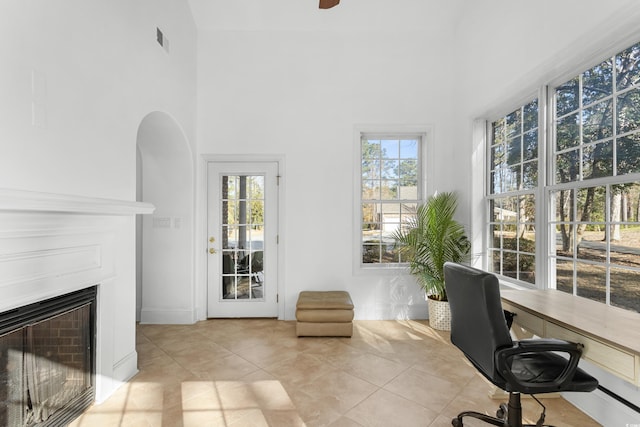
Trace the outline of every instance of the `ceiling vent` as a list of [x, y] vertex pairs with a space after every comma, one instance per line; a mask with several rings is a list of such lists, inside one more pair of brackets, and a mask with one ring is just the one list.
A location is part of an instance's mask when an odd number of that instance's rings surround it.
[[166, 52], [169, 52], [169, 41], [168, 39], [159, 28], [156, 28], [156, 38], [159, 45], [163, 47]]

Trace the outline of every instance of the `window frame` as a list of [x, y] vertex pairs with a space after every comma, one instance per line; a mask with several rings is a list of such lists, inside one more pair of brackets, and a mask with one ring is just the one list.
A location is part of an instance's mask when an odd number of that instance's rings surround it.
[[[499, 111], [492, 114], [492, 118], [484, 121], [485, 165], [483, 173], [484, 191], [484, 205], [485, 209], [483, 224], [483, 262], [485, 270], [492, 271], [492, 251], [497, 248], [492, 247], [491, 218], [491, 201], [503, 198], [532, 195], [536, 201], [540, 200], [544, 193], [544, 189], [547, 179], [545, 171], [547, 132], [546, 113], [546, 88], [540, 88], [535, 91], [529, 92]], [[532, 188], [499, 193], [492, 193], [491, 185], [492, 185], [491, 175], [493, 168], [491, 150], [493, 146], [493, 131], [492, 124], [496, 121], [504, 118], [516, 110], [520, 109], [535, 100], [538, 102], [537, 127], [538, 140], [537, 169], [538, 176], [537, 185]], [[535, 202], [535, 219], [536, 241], [544, 242], [545, 247], [537, 243], [534, 249], [535, 265], [534, 274], [536, 279], [547, 271], [539, 260], [544, 259], [547, 235], [540, 226], [540, 221], [546, 221], [546, 215], [540, 203]], [[524, 281], [497, 273], [500, 279], [515, 286], [526, 288], [535, 288], [537, 284]], [[514, 253], [520, 256], [520, 250], [506, 252]]]
[[[556, 149], [556, 130], [555, 121], [556, 107], [555, 92], [558, 87], [575, 77], [580, 76], [609, 59], [640, 42], [640, 33], [636, 30], [633, 35], [609, 44], [605, 48], [596, 46], [587, 58], [569, 60], [562, 68], [564, 72], [559, 73], [552, 78], [537, 78], [537, 94], [539, 106], [538, 161], [538, 186], [535, 192], [536, 202], [536, 266], [535, 271], [536, 279], [534, 284], [523, 282], [504, 276], [499, 276], [500, 280], [506, 284], [517, 287], [547, 289], [556, 289], [556, 247], [554, 243], [555, 237], [556, 213], [551, 194], [560, 190], [574, 189], [576, 190], [591, 187], [605, 187], [608, 198], [611, 185], [640, 182], [640, 172], [621, 175], [614, 174], [616, 169], [615, 158], [611, 176], [583, 179], [570, 182], [556, 182]], [[504, 196], [504, 194], [492, 194], [490, 173], [492, 169], [491, 149], [492, 145], [492, 123], [536, 97], [529, 92], [528, 96], [524, 96], [513, 102], [508, 104], [510, 108], [500, 108], [506, 114], [499, 114], [495, 111], [484, 122], [484, 130], [483, 139], [485, 158], [483, 175], [485, 216], [483, 223], [483, 265], [488, 269], [491, 262], [490, 207], [492, 198]], [[605, 268], [607, 272], [606, 289], [606, 300], [602, 302], [609, 305], [612, 299], [609, 278], [609, 270], [618, 268], [618, 264], [610, 262], [610, 251], [607, 245]], [[614, 114], [613, 121], [614, 135], [610, 138], [613, 144], [616, 140], [616, 118]], [[605, 222], [607, 227], [613, 223], [607, 215]], [[576, 285], [574, 280], [572, 295], [576, 295]], [[629, 270], [639, 272], [640, 268], [630, 267]], [[582, 100], [577, 114], [582, 114]], [[614, 87], [613, 100], [618, 96]]]
[[396, 275], [400, 272], [408, 272], [406, 268], [407, 263], [363, 263], [362, 224], [362, 205], [364, 201], [362, 197], [362, 147], [361, 140], [364, 135], [370, 138], [404, 139], [419, 138], [418, 157], [418, 203], [424, 202], [429, 191], [428, 186], [431, 180], [427, 178], [429, 171], [433, 170], [431, 150], [432, 140], [432, 127], [428, 125], [358, 125], [354, 127], [353, 152], [354, 163], [353, 188], [353, 227], [352, 246], [353, 274], [358, 275], [370, 273]]
[[[590, 62], [551, 81], [548, 87], [549, 108], [548, 121], [550, 130], [549, 135], [548, 180], [544, 195], [548, 208], [548, 229], [549, 241], [546, 246], [547, 284], [544, 288], [559, 289], [557, 273], [559, 263], [572, 263], [571, 291], [570, 295], [584, 296], [588, 289], [580, 286], [580, 266], [589, 266], [603, 270], [603, 299], [589, 298], [598, 302], [627, 310], [633, 310], [615, 303], [620, 300], [619, 294], [613, 292], [615, 284], [612, 275], [616, 272], [626, 274], [640, 273], [640, 268], [616, 262], [615, 257], [619, 252], [613, 249], [615, 245], [614, 240], [610, 234], [612, 225], [639, 225], [640, 221], [625, 221], [620, 218], [611, 218], [611, 204], [612, 187], [623, 184], [640, 184], [640, 172], [625, 173], [621, 174], [617, 164], [616, 145], [629, 135], [639, 134], [638, 130], [618, 132], [617, 127], [618, 102], [625, 94], [640, 90], [639, 84], [620, 89], [616, 83], [616, 56], [631, 47], [640, 45], [640, 34], [631, 42], [626, 40], [599, 56], [593, 56]], [[556, 89], [574, 78], [578, 79], [580, 85], [578, 106], [575, 112], [580, 119], [579, 132], [582, 136], [587, 123], [583, 122], [584, 112], [609, 98], [613, 106], [611, 114], [611, 135], [595, 141], [578, 141], [574, 150], [581, 154], [577, 157], [583, 159], [582, 153], [584, 149], [600, 144], [610, 142], [612, 153], [611, 173], [605, 176], [585, 178], [583, 161], [578, 164], [579, 175], [575, 180], [559, 181], [556, 177], [556, 153], [557, 149], [556, 114]], [[603, 220], [580, 221], [577, 217], [577, 208], [573, 218], [563, 222], [569, 225], [572, 234], [569, 238], [572, 246], [568, 255], [559, 255], [557, 245], [552, 243], [556, 237], [555, 227], [562, 223], [556, 216], [556, 199], [553, 195], [562, 191], [580, 192], [590, 188], [597, 188], [604, 192]], [[584, 104], [582, 91], [584, 75], [607, 60], [611, 60], [612, 74], [612, 92], [589, 104]], [[604, 260], [589, 260], [581, 255], [577, 249], [575, 230], [580, 225], [601, 225], [604, 229], [604, 243], [607, 248], [603, 255]], [[570, 111], [560, 117], [569, 117], [575, 111]], [[574, 208], [578, 198], [574, 196]]]

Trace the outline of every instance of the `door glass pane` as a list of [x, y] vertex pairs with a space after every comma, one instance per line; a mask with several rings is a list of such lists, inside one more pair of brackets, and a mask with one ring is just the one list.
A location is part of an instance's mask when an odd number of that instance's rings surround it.
[[262, 300], [264, 293], [264, 217], [265, 213], [264, 186], [264, 176], [258, 175], [224, 175], [222, 179], [222, 242], [222, 273], [221, 299], [226, 300]]

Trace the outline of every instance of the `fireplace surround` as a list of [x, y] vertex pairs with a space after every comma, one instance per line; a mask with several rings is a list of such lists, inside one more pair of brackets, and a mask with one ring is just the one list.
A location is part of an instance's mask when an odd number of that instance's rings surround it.
[[0, 425], [8, 427], [38, 426], [39, 427], [65, 425], [77, 417], [93, 402], [95, 395], [95, 322], [96, 286], [0, 313]]
[[93, 343], [94, 361], [90, 362], [92, 374], [91, 386], [95, 390], [87, 400], [100, 402], [107, 398], [123, 383], [137, 373], [137, 354], [135, 348], [135, 273], [136, 269], [135, 242], [136, 234], [135, 215], [153, 213], [154, 207], [148, 203], [0, 189], [0, 302], [0, 313], [12, 312], [62, 296], [92, 289], [95, 297], [93, 305]]

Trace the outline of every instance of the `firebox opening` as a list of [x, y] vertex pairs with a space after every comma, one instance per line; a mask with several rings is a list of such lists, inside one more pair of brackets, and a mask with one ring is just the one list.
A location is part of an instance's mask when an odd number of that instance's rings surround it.
[[0, 314], [0, 425], [10, 427], [21, 427], [66, 425], [78, 416], [93, 402], [95, 394], [95, 319], [97, 286], [89, 288], [8, 311]]

